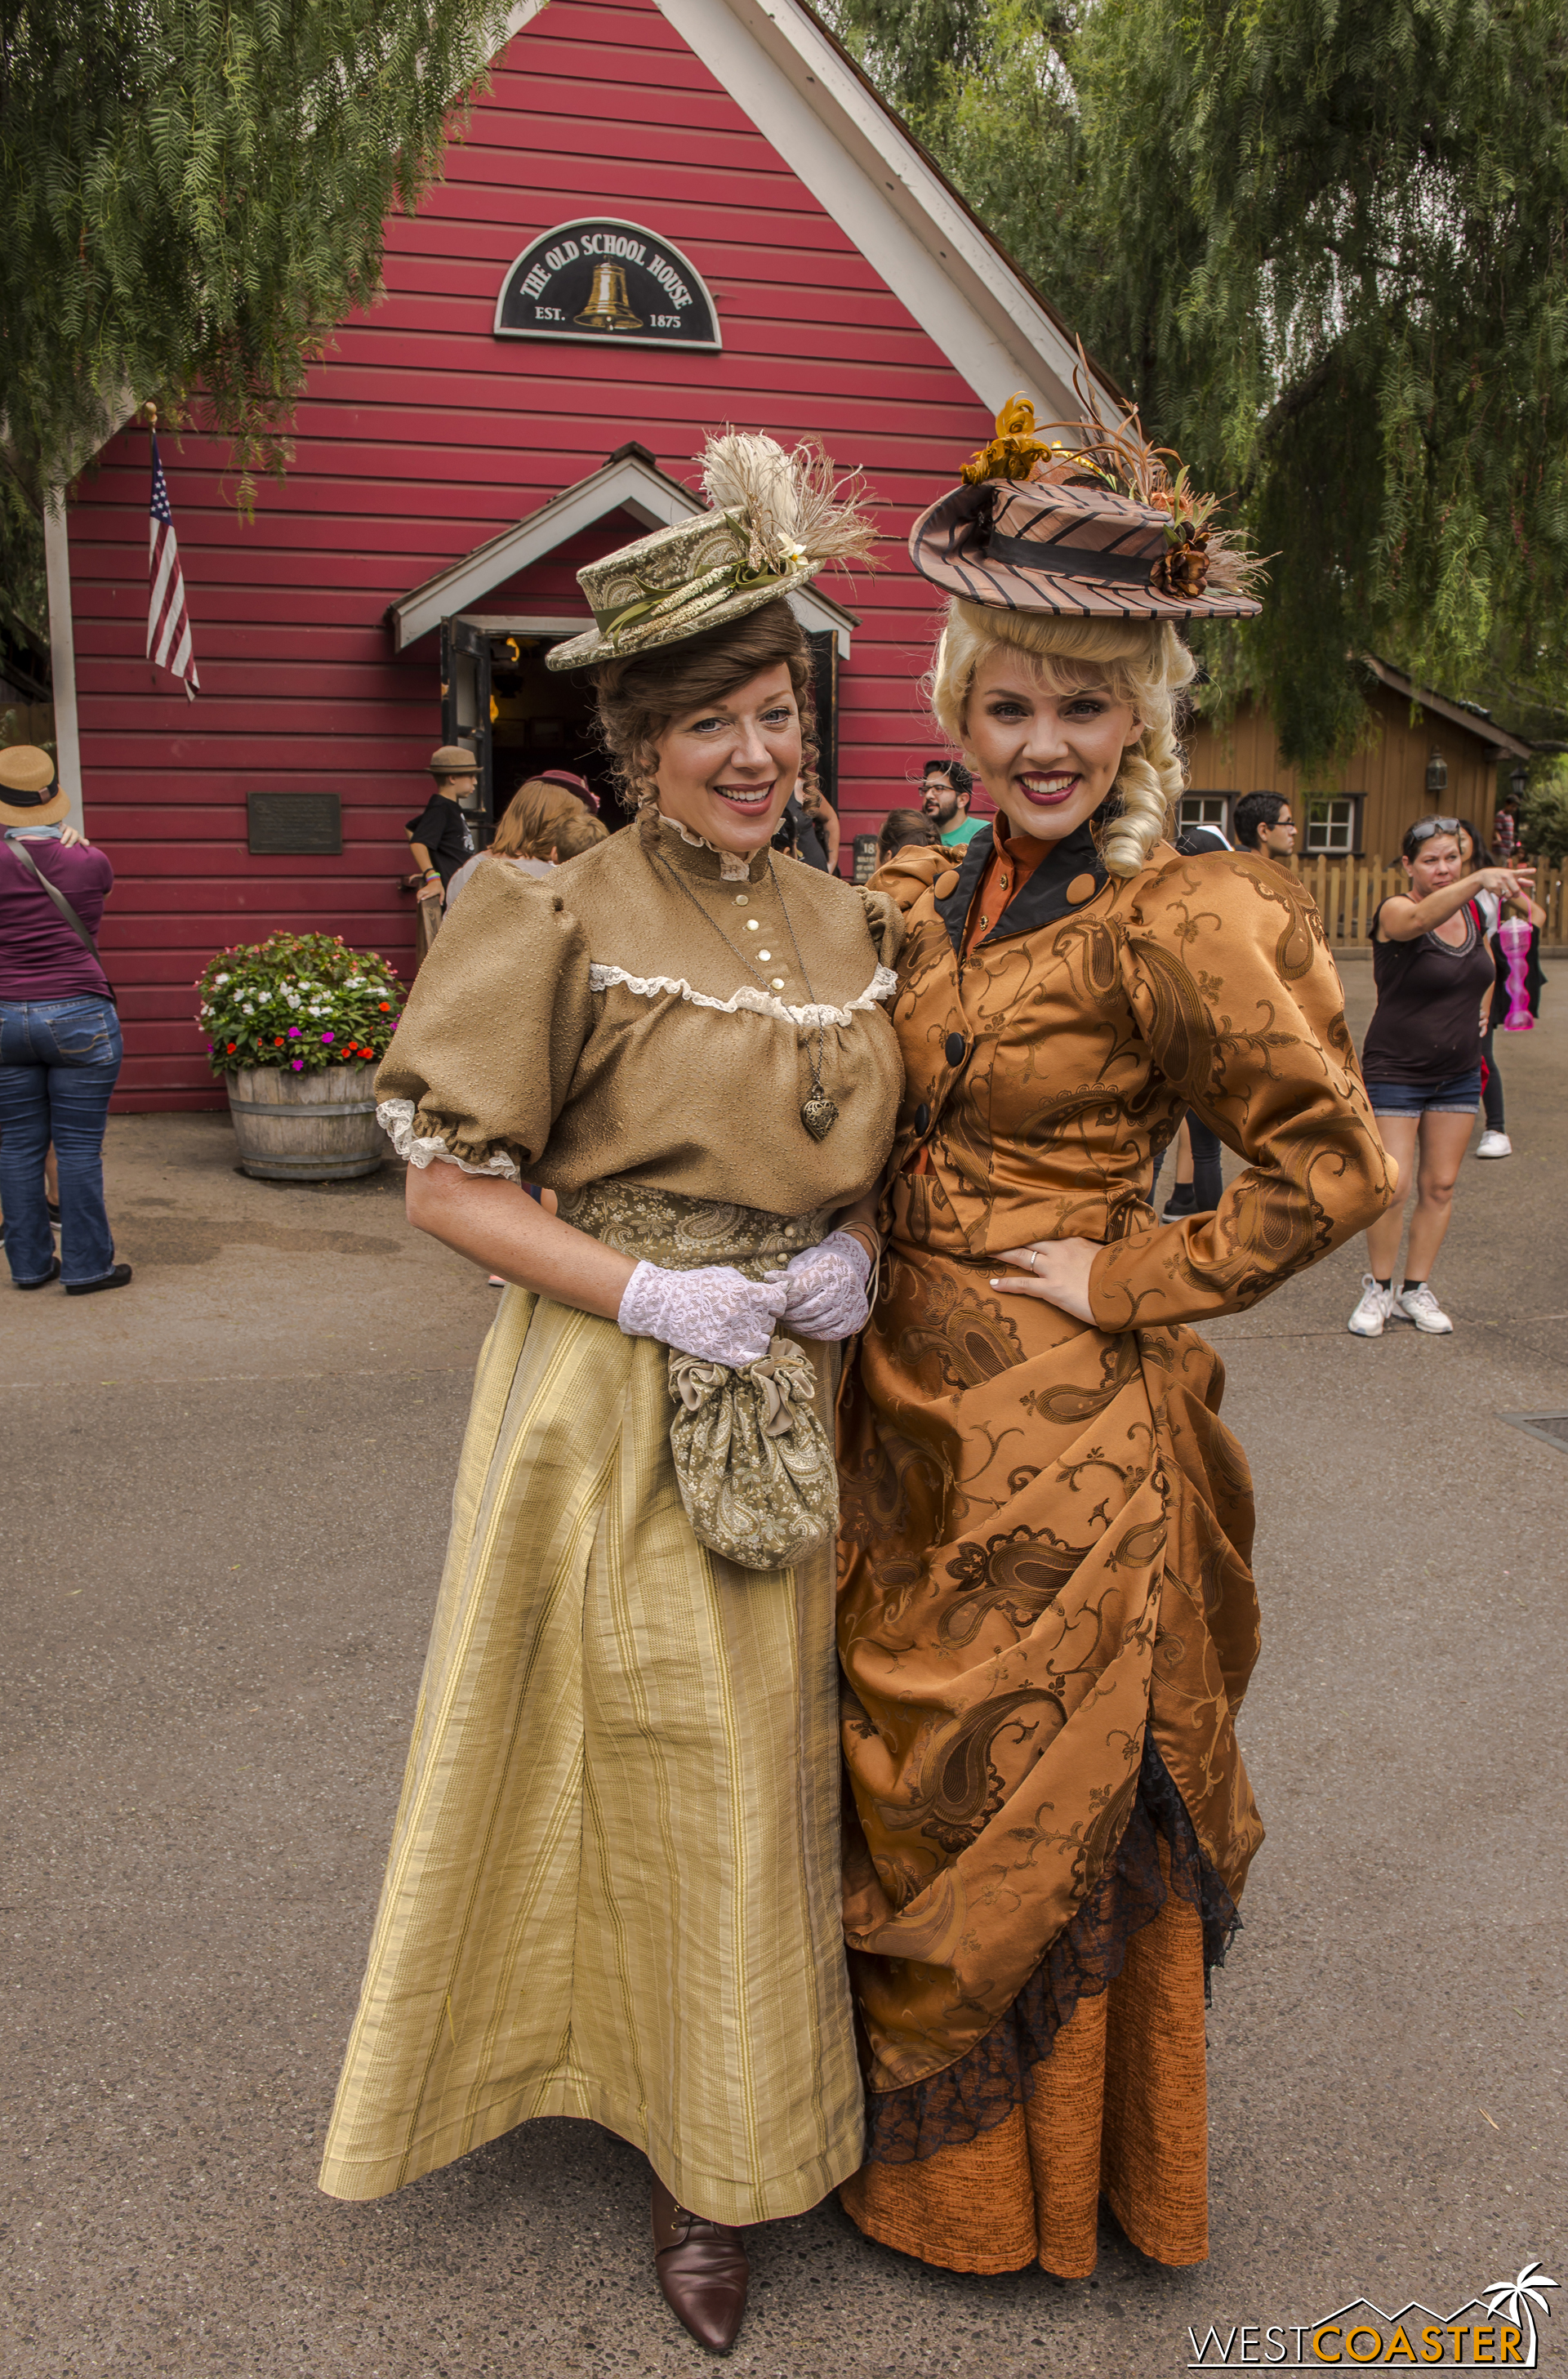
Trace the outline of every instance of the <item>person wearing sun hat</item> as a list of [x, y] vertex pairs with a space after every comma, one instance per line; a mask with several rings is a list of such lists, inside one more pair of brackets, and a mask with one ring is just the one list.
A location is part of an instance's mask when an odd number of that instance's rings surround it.
[[[63, 1279], [66, 1295], [82, 1296], [128, 1284], [133, 1268], [116, 1261], [103, 1192], [103, 1147], [109, 1101], [123, 1060], [120, 1030], [112, 991], [96, 952], [96, 934], [114, 877], [111, 863], [66, 825], [68, 806], [52, 755], [39, 746], [15, 745], [0, 751], [0, 1207], [6, 1215], [5, 1246], [14, 1287], [31, 1291]], [[45, 1163], [53, 1144], [58, 1169], [61, 1249], [56, 1256], [50, 1224]]]
[[332, 2194], [368, 2199], [402, 2185], [537, 2115], [595, 2119], [645, 2152], [654, 2170], [651, 2250], [666, 2301], [706, 2349], [727, 2351], [746, 2302], [744, 2225], [803, 2213], [860, 2164], [863, 2118], [839, 1916], [831, 1406], [840, 1343], [863, 1321], [877, 1240], [837, 1219], [877, 1182], [890, 1142], [902, 1071], [887, 1008], [900, 926], [889, 900], [771, 856], [772, 834], [813, 750], [809, 647], [788, 599], [827, 562], [862, 556], [873, 530], [821, 452], [730, 431], [703, 458], [710, 509], [580, 571], [594, 625], [549, 656], [550, 667], [591, 670], [601, 737], [636, 823], [540, 878], [488, 863], [475, 871], [419, 974], [378, 1081], [381, 1119], [407, 1161], [410, 1218], [512, 1286], [484, 1347], [456, 1489], [452, 1533], [383, 1895], [321, 2169]]
[[[1038, 431], [1023, 400], [998, 417], [996, 438], [912, 528], [913, 566], [947, 598], [930, 687], [934, 717], [997, 812], [962, 852], [906, 846], [874, 877], [906, 919], [895, 1017], [908, 1078], [879, 1219], [889, 1234], [883, 1287], [840, 1398], [846, 1926], [867, 2088], [868, 2160], [840, 2199], [866, 2234], [933, 2264], [971, 2272], [1093, 2270], [1100, 2192], [1139, 2250], [1175, 2266], [1207, 2254], [1204, 1996], [1262, 1832], [1234, 1730], [1259, 1641], [1248, 1466], [1219, 1417], [1223, 1368], [1188, 1324], [1246, 1308], [1352, 1235], [1387, 1204], [1394, 1187], [1345, 1028], [1338, 980], [1309, 899], [1259, 857], [1180, 854], [1171, 840], [1182, 782], [1178, 701], [1194, 670], [1179, 625], [1256, 612], [1258, 564], [1130, 417]], [[1212, 1213], [1161, 1227], [1147, 1202], [1152, 1161], [1189, 1104], [1246, 1163]]]

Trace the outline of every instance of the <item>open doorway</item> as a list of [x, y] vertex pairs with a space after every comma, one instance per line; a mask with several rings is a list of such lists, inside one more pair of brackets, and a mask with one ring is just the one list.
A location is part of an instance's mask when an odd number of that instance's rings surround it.
[[584, 778], [599, 797], [601, 819], [612, 830], [630, 822], [618, 799], [609, 761], [598, 743], [587, 673], [549, 671], [545, 653], [562, 638], [553, 635], [515, 634], [491, 641], [493, 814], [499, 818], [521, 783], [546, 768], [566, 768]]

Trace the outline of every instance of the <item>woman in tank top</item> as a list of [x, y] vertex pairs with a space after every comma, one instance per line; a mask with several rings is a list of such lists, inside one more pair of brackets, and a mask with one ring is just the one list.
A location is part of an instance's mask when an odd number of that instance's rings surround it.
[[1527, 900], [1531, 876], [1516, 868], [1486, 866], [1467, 873], [1461, 859], [1457, 819], [1428, 816], [1410, 827], [1402, 840], [1402, 860], [1410, 890], [1382, 902], [1370, 921], [1377, 1007], [1363, 1046], [1363, 1073], [1381, 1137], [1406, 1186], [1415, 1173], [1417, 1191], [1403, 1286], [1393, 1286], [1404, 1219], [1402, 1199], [1379, 1217], [1367, 1233], [1369, 1267], [1348, 1329], [1360, 1337], [1381, 1337], [1388, 1320], [1407, 1320], [1428, 1334], [1448, 1334], [1453, 1327], [1429, 1286], [1429, 1275], [1448, 1226], [1453, 1194], [1481, 1093], [1481, 1039], [1493, 981], [1492, 951], [1466, 904], [1481, 893]]

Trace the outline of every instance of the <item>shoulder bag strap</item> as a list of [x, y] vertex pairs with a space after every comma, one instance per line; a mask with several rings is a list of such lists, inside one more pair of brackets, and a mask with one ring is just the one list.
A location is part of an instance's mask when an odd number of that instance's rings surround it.
[[[72, 904], [52, 881], [41, 871], [23, 842], [7, 839], [7, 847], [15, 853], [48, 897], [103, 972], [102, 961], [95, 941]], [[108, 999], [117, 1008], [117, 998], [105, 972], [104, 979]]]

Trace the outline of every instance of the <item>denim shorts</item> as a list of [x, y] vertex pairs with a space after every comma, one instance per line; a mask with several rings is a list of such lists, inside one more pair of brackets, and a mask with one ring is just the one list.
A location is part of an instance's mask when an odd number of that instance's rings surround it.
[[1433, 1086], [1369, 1080], [1366, 1087], [1374, 1114], [1417, 1117], [1425, 1114], [1474, 1114], [1481, 1097], [1481, 1068], [1478, 1066]]

